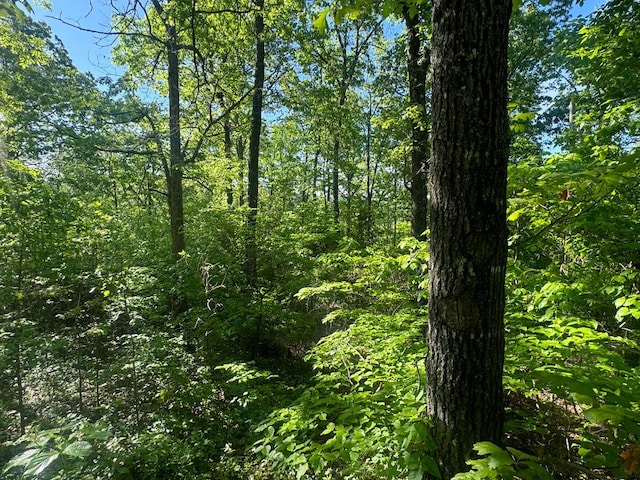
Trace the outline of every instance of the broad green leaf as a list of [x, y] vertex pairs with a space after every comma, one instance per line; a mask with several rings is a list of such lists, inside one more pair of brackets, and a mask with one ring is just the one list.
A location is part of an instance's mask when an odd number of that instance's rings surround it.
[[478, 442], [474, 444], [474, 448], [478, 453], [480, 455], [491, 455], [500, 452], [504, 451], [498, 446], [492, 443], [493, 442], [484, 441], [482, 442]]
[[41, 451], [40, 449], [30, 449], [23, 452], [12, 459], [7, 463], [3, 471], [6, 472], [11, 469], [17, 466], [23, 466], [28, 464], [35, 455]]
[[325, 435], [334, 431], [335, 427], [335, 425], [333, 422], [329, 422], [326, 428], [325, 428], [321, 434], [324, 435]]
[[431, 456], [424, 456], [422, 460], [422, 464], [425, 471], [431, 475], [435, 476], [437, 478], [442, 478], [436, 462]]
[[85, 441], [77, 441], [70, 444], [64, 449], [62, 453], [69, 456], [74, 457], [83, 458], [87, 456], [91, 453], [92, 446], [89, 442]]
[[498, 452], [492, 453], [489, 457], [489, 464], [490, 468], [497, 470], [505, 466], [511, 465], [515, 462], [509, 453], [501, 449]]
[[26, 468], [24, 472], [24, 476], [29, 477], [36, 477], [43, 473], [59, 456], [59, 453], [55, 451], [46, 451], [48, 452], [43, 452], [33, 457], [27, 468]]
[[519, 209], [510, 214], [507, 218], [508, 221], [515, 221], [528, 209], [524, 208], [520, 208], [522, 209]]
[[612, 405], [603, 405], [605, 406], [589, 409], [584, 412], [585, 418], [594, 423], [601, 423], [605, 421], [612, 421], [617, 423], [626, 418], [633, 418], [636, 416], [628, 409], [623, 407]]
[[329, 10], [327, 9], [320, 13], [313, 22], [313, 26], [321, 33], [325, 33], [328, 28], [327, 14], [328, 15], [329, 14]]

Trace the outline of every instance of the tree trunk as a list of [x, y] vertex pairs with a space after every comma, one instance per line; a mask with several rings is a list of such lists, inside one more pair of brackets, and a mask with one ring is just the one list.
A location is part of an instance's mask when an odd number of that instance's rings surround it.
[[332, 174], [332, 194], [334, 218], [334, 223], [338, 225], [340, 217], [339, 192], [339, 168], [340, 146], [340, 136], [342, 133], [342, 110], [346, 101], [347, 86], [343, 85], [340, 89], [339, 98], [339, 110], [338, 127], [334, 137], [333, 165]]
[[[224, 125], [224, 143], [225, 159], [227, 163], [226, 167], [230, 172], [233, 170], [232, 165], [232, 154], [233, 144], [231, 135], [232, 131], [232, 124], [229, 112], [227, 112], [223, 119]], [[226, 188], [227, 204], [229, 208], [233, 207], [234, 188], [233, 179], [230, 175], [227, 181], [228, 183]], [[226, 111], [226, 107], [224, 99], [224, 95], [221, 91], [218, 95], [219, 102], [222, 109]]]
[[255, 0], [255, 4], [258, 9], [255, 20], [256, 46], [256, 58], [252, 113], [252, 118], [249, 150], [248, 173], [248, 202], [249, 206], [246, 273], [250, 286], [255, 286], [257, 275], [257, 257], [256, 230], [258, 199], [259, 150], [262, 120], [263, 93], [265, 73], [265, 47], [263, 38], [264, 24], [263, 12], [264, 0]]
[[317, 196], [317, 192], [318, 174], [319, 159], [320, 153], [321, 153], [319, 149], [317, 149], [314, 155], [313, 171], [312, 188], [312, 198], [315, 200]]
[[432, 62], [433, 120], [432, 153], [429, 171], [430, 210], [429, 312], [427, 370], [427, 412], [432, 424], [432, 433], [438, 449], [434, 454], [444, 480], [467, 468], [464, 462], [471, 456], [473, 444], [479, 441], [501, 442], [503, 431], [503, 406], [502, 375], [504, 355], [504, 284], [507, 248], [506, 209], [506, 178], [508, 151], [507, 86], [507, 42], [511, 0], [433, 0]]
[[183, 157], [181, 145], [180, 116], [179, 75], [179, 66], [176, 30], [174, 26], [167, 25], [168, 46], [168, 75], [169, 97], [169, 120], [170, 130], [169, 134], [170, 146], [170, 153], [169, 178], [167, 179], [169, 208], [171, 228], [172, 252], [176, 258], [185, 248], [183, 193]]
[[332, 189], [331, 187], [332, 195], [332, 201], [334, 217], [334, 223], [337, 225], [339, 222], [340, 211], [339, 200], [339, 171], [338, 160], [340, 147], [339, 146], [339, 138], [337, 134], [334, 138], [334, 145], [332, 175]]
[[372, 204], [374, 189], [374, 180], [371, 163], [372, 135], [372, 122], [373, 114], [371, 97], [369, 97], [369, 104], [366, 131], [366, 151], [365, 155], [366, 163], [366, 195], [365, 212], [363, 222], [364, 242], [367, 246], [373, 241], [373, 219]]
[[412, 235], [419, 240], [426, 240], [427, 220], [427, 179], [429, 148], [429, 142], [428, 121], [426, 113], [426, 80], [429, 67], [429, 56], [423, 48], [424, 40], [419, 30], [420, 18], [417, 11], [412, 15], [409, 7], [405, 5], [402, 10], [407, 30], [407, 48], [406, 52], [409, 87], [409, 98], [410, 108], [419, 112], [419, 116], [411, 115], [412, 142], [411, 149], [411, 183], [410, 187], [412, 214], [411, 219]]
[[[152, 0], [153, 7], [162, 20], [166, 35], [165, 47], [167, 51], [168, 73], [167, 77], [168, 87], [169, 113], [169, 162], [164, 161], [164, 167], [167, 186], [167, 197], [170, 220], [171, 240], [171, 252], [174, 260], [178, 260], [186, 245], [184, 231], [183, 180], [184, 159], [181, 142], [181, 126], [179, 61], [178, 52], [179, 48], [176, 28], [166, 16], [163, 6], [159, 0]], [[179, 288], [177, 295], [172, 294], [170, 300], [170, 307], [172, 318], [188, 309], [187, 300]]]
[[18, 409], [20, 431], [20, 435], [25, 435], [26, 427], [26, 420], [24, 400], [23, 371], [22, 367], [21, 350], [21, 345], [18, 340], [16, 350], [16, 377], [17, 385]]
[[[228, 163], [228, 169], [232, 170], [231, 162], [232, 154], [231, 125], [230, 120], [225, 121], [224, 130], [225, 157]], [[233, 179], [229, 177], [228, 184], [226, 190], [227, 200], [227, 204], [229, 208], [233, 208]]]
[[185, 250], [184, 223], [183, 192], [183, 156], [181, 144], [180, 114], [180, 97], [179, 64], [177, 34], [175, 26], [170, 24], [168, 19], [164, 17], [164, 9], [159, 0], [152, 0], [153, 7], [163, 20], [167, 38], [165, 45], [167, 49], [169, 104], [169, 137], [170, 147], [169, 164], [165, 171], [166, 175], [168, 204], [170, 217], [171, 239], [171, 247], [172, 253], [176, 259], [181, 252]]
[[239, 169], [238, 176], [239, 185], [241, 186], [238, 201], [238, 205], [242, 207], [245, 201], [244, 194], [244, 188], [241, 187], [244, 185], [244, 162], [245, 142], [243, 138], [239, 136], [236, 142], [236, 152], [240, 167]]

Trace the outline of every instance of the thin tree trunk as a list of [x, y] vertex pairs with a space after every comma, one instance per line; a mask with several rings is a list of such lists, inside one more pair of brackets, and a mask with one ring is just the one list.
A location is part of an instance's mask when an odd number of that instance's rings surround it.
[[316, 191], [317, 187], [318, 175], [318, 170], [320, 150], [319, 149], [315, 151], [314, 157], [313, 168], [312, 191], [312, 198], [315, 200], [317, 196], [317, 192]]
[[339, 110], [338, 127], [334, 139], [334, 143], [332, 179], [332, 194], [334, 218], [335, 225], [339, 223], [340, 216], [339, 195], [339, 168], [340, 146], [340, 138], [342, 127], [342, 110], [346, 101], [347, 86], [342, 86], [339, 95]]
[[503, 404], [502, 375], [504, 356], [504, 287], [507, 247], [506, 211], [506, 178], [508, 150], [507, 93], [507, 42], [511, 0], [434, 0], [432, 45], [433, 83], [433, 127], [431, 163], [429, 171], [430, 211], [429, 311], [427, 370], [427, 413], [432, 423], [432, 432], [437, 448], [435, 455], [443, 480], [467, 469], [465, 462], [471, 455], [473, 444], [480, 441], [502, 442], [503, 430]]
[[170, 147], [169, 164], [165, 171], [166, 176], [168, 205], [170, 218], [171, 238], [171, 251], [175, 258], [179, 257], [180, 252], [185, 251], [184, 220], [183, 193], [183, 171], [184, 161], [181, 143], [181, 133], [180, 122], [181, 118], [180, 105], [180, 91], [178, 45], [176, 27], [169, 23], [169, 19], [164, 18], [164, 10], [159, 0], [152, 0], [154, 8], [163, 20], [167, 38], [165, 44], [167, 50], [168, 72], [167, 78], [169, 94], [169, 139]]
[[[79, 405], [78, 409], [79, 413], [82, 413], [84, 408], [84, 390], [83, 373], [81, 367], [82, 363], [82, 359], [81, 352], [78, 345], [78, 349], [76, 357], [76, 370], [78, 377], [78, 391]], [[76, 343], [78, 343], [78, 339], [76, 334]]]
[[329, 164], [329, 160], [325, 158], [324, 161], [323, 175], [325, 178], [325, 183], [323, 189], [325, 210], [328, 210], [328, 206], [330, 201], [331, 195], [331, 176]]
[[265, 47], [263, 38], [264, 24], [263, 12], [264, 0], [255, 0], [255, 4], [258, 10], [256, 14], [255, 23], [256, 45], [256, 58], [252, 113], [251, 132], [249, 150], [248, 175], [248, 200], [249, 206], [246, 273], [250, 287], [255, 285], [257, 278], [257, 252], [256, 237], [258, 198], [258, 180], [260, 139], [262, 122], [262, 115], [263, 93], [265, 73]]
[[21, 346], [20, 342], [17, 343], [16, 364], [16, 376], [17, 384], [18, 410], [20, 430], [20, 435], [25, 435], [26, 427], [26, 421], [24, 401], [23, 373], [22, 370]]
[[367, 182], [366, 189], [365, 223], [364, 228], [366, 244], [369, 244], [373, 239], [373, 212], [372, 205], [374, 190], [375, 178], [374, 180], [375, 169], [372, 170], [371, 160], [372, 140], [372, 123], [373, 113], [371, 97], [369, 99], [369, 104], [366, 133], [366, 178]]
[[339, 134], [337, 133], [334, 138], [334, 145], [332, 173], [331, 191], [332, 193], [332, 201], [334, 217], [334, 223], [337, 224], [339, 223], [340, 212], [339, 199], [339, 168], [338, 163], [340, 148]]
[[180, 117], [179, 75], [178, 50], [175, 26], [167, 26], [168, 38], [168, 78], [169, 90], [170, 158], [170, 173], [168, 181], [168, 196], [171, 226], [172, 252], [176, 257], [185, 249], [183, 195], [183, 158], [181, 144]]
[[[240, 167], [238, 175], [239, 185], [244, 185], [244, 162], [245, 142], [242, 137], [238, 137], [236, 143], [236, 152], [239, 162]], [[243, 206], [245, 201], [244, 188], [240, 188], [238, 203], [239, 206]]]
[[407, 31], [407, 48], [406, 52], [409, 87], [409, 96], [410, 108], [414, 109], [419, 112], [419, 116], [411, 115], [412, 144], [411, 149], [411, 183], [410, 187], [411, 201], [411, 217], [412, 235], [419, 240], [426, 240], [427, 220], [427, 180], [429, 149], [428, 119], [426, 113], [426, 80], [429, 67], [429, 54], [423, 47], [424, 40], [419, 29], [421, 21], [417, 11], [412, 15], [408, 6], [403, 6], [403, 15]]
[[[228, 111], [223, 120], [224, 122], [224, 145], [225, 157], [227, 164], [227, 169], [232, 172], [232, 150], [233, 146], [231, 134], [232, 125]], [[233, 198], [234, 194], [233, 189], [233, 180], [230, 175], [228, 179], [228, 184], [226, 188], [227, 204], [229, 208], [233, 208]], [[219, 93], [218, 96], [222, 109], [226, 109], [223, 93]]]

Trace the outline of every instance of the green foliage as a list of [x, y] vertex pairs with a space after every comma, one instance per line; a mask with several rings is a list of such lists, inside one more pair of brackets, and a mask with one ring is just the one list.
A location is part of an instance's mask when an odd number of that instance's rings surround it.
[[3, 472], [4, 478], [42, 478], [55, 479], [72, 478], [76, 479], [89, 478], [100, 470], [96, 468], [97, 460], [95, 445], [104, 445], [111, 435], [109, 431], [99, 424], [91, 424], [85, 420], [71, 418], [60, 427], [34, 431], [12, 443], [23, 451], [18, 454], [5, 465]]
[[[262, 437], [253, 447], [253, 452], [261, 458], [261, 462], [273, 474], [302, 477], [308, 469], [318, 474], [336, 475], [340, 478], [375, 478], [380, 475], [393, 477], [409, 472], [433, 471], [434, 465], [428, 453], [433, 447], [420, 414], [423, 409], [423, 394], [420, 381], [419, 361], [425, 353], [418, 339], [421, 326], [410, 318], [399, 314], [394, 316], [359, 316], [345, 332], [337, 332], [323, 339], [311, 353], [309, 359], [318, 371], [313, 380], [313, 386], [305, 390], [291, 407], [278, 411], [259, 427]], [[389, 362], [388, 358], [396, 358], [401, 351], [405, 353], [402, 362]]]
[[547, 472], [536, 457], [525, 453], [510, 447], [503, 449], [489, 442], [479, 442], [474, 445], [474, 449], [478, 455], [484, 457], [477, 460], [470, 460], [466, 463], [472, 467], [471, 472], [456, 474], [452, 480], [465, 480], [498, 479], [510, 480], [515, 478], [526, 480], [552, 480], [554, 477]]
[[425, 472], [438, 472], [429, 453], [434, 447], [421, 414], [424, 408], [423, 371], [421, 361], [425, 354], [421, 336], [424, 320], [412, 305], [406, 292], [412, 287], [408, 277], [393, 276], [400, 263], [399, 258], [381, 256], [370, 252], [362, 257], [339, 254], [327, 255], [322, 262], [322, 274], [334, 277], [338, 271], [345, 280], [302, 289], [297, 295], [302, 299], [315, 302], [315, 308], [330, 308], [330, 314], [325, 318], [328, 328], [339, 329], [321, 339], [306, 357], [316, 371], [310, 387], [306, 388], [289, 407], [275, 411], [257, 430], [261, 437], [252, 448], [261, 469], [280, 478], [304, 478], [308, 471], [329, 478], [375, 478], [408, 475], [417, 479]]

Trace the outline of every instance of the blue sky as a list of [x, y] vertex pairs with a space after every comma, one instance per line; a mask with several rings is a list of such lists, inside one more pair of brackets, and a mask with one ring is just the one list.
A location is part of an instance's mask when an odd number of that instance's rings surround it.
[[88, 29], [99, 31], [108, 31], [110, 27], [110, 20], [111, 8], [109, 0], [49, 0], [53, 7], [49, 10], [34, 5], [35, 18], [46, 22], [51, 28], [54, 34], [60, 38], [77, 68], [83, 71], [91, 71], [97, 76], [115, 74], [115, 68], [110, 62], [110, 45], [114, 39], [85, 32], [71, 26], [66, 25], [56, 18], [61, 18], [67, 22]]
[[[53, 31], [62, 41], [77, 68], [83, 71], [92, 71], [97, 77], [116, 73], [116, 68], [109, 62], [111, 38], [106, 38], [86, 32], [64, 24], [55, 18], [61, 18], [68, 22], [84, 28], [100, 31], [109, 31], [111, 9], [110, 0], [50, 0], [52, 7], [50, 11], [35, 5], [35, 19], [43, 20], [50, 25]], [[603, 4], [606, 0], [586, 0], [583, 6], [575, 6], [575, 14], [588, 15], [598, 6]]]

